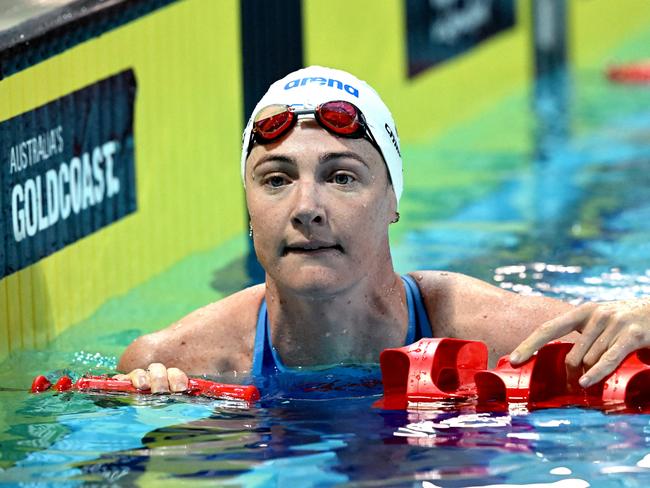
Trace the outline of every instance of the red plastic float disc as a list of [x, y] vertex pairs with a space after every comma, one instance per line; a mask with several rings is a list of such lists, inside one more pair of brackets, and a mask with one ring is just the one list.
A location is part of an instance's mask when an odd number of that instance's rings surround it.
[[618, 83], [635, 84], [650, 84], [650, 60], [646, 60], [640, 62], [621, 65], [617, 65], [610, 67], [607, 71], [607, 75], [610, 80]]
[[31, 389], [31, 393], [41, 392], [45, 391], [51, 387], [51, 383], [44, 375], [40, 375], [35, 377], [32, 384]]
[[54, 388], [58, 391], [63, 392], [61, 391], [66, 391], [71, 389], [73, 385], [71, 378], [67, 376], [63, 376], [55, 383]]

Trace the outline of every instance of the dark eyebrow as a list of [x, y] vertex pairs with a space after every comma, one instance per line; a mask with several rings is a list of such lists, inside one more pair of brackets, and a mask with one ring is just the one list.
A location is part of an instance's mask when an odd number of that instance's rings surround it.
[[[319, 164], [324, 164], [337, 159], [353, 159], [363, 164], [364, 166], [369, 167], [366, 161], [361, 156], [354, 152], [350, 151], [339, 151], [337, 152], [330, 152], [324, 153], [319, 156]], [[282, 154], [276, 154], [270, 153], [263, 156], [257, 161], [253, 167], [253, 170], [264, 163], [270, 162], [285, 163], [283, 164], [297, 165], [295, 158]]]
[[319, 158], [319, 163], [323, 164], [335, 159], [343, 159], [347, 158], [356, 160], [361, 163], [368, 168], [368, 165], [364, 159], [361, 156], [354, 152], [348, 151], [343, 151], [341, 152], [330, 152], [322, 154]]
[[259, 159], [253, 166], [253, 170], [264, 163], [271, 162], [276, 162], [288, 164], [296, 165], [296, 162], [294, 158], [285, 155], [279, 154], [274, 154], [266, 154]]

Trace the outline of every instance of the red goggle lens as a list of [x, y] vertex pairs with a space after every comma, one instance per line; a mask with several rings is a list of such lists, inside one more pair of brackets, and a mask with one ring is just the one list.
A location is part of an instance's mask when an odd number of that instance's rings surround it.
[[253, 131], [258, 137], [264, 141], [271, 141], [279, 137], [291, 127], [294, 122], [295, 116], [294, 112], [284, 105], [272, 105], [261, 110], [254, 123]]
[[342, 101], [337, 101], [333, 102], [328, 102], [323, 104], [317, 108], [316, 113], [319, 120], [326, 128], [337, 134], [350, 136], [359, 133], [361, 128], [361, 124], [358, 111], [356, 107], [350, 103]]

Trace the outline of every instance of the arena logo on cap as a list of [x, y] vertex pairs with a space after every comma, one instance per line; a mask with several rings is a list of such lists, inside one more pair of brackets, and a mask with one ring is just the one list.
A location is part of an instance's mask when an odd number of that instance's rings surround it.
[[388, 123], [385, 123], [385, 129], [395, 148], [399, 156], [401, 157], [401, 153], [399, 147], [399, 145], [395, 136]]
[[286, 83], [284, 89], [287, 90], [300, 86], [304, 86], [310, 83], [318, 83], [322, 86], [334, 87], [340, 90], [343, 90], [352, 95], [358, 98], [359, 96], [359, 91], [354, 87], [332, 78], [316, 77], [305, 77], [307, 78], [297, 79]]

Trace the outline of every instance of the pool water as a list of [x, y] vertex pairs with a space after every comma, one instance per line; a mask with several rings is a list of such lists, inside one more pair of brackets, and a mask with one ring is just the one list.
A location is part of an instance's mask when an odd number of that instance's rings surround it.
[[[511, 486], [537, 483], [543, 486], [650, 486], [650, 415], [572, 408], [529, 411], [525, 405], [513, 405], [508, 412], [480, 412], [473, 403], [435, 403], [419, 410], [389, 411], [372, 406], [381, 394], [377, 366], [339, 368], [294, 378], [284, 377], [267, 386], [263, 400], [253, 407], [179, 395], [166, 396], [60, 393], [30, 394], [26, 391], [33, 375], [46, 372], [52, 375], [111, 372], [120, 351], [135, 337], [175, 317], [225, 291], [208, 284], [228, 281], [231, 288], [245, 284], [244, 260], [205, 266], [215, 254], [195, 257], [135, 292], [105, 305], [96, 317], [65, 332], [45, 351], [14, 353], [0, 369], [0, 483], [32, 486], [97, 484], [174, 486], [204, 484], [226, 486]], [[528, 93], [515, 94], [474, 122], [452, 130], [433, 144], [404, 147], [405, 160], [410, 162], [413, 193], [405, 192], [401, 222], [393, 234], [395, 263], [399, 272], [418, 269], [446, 269], [466, 273], [521, 294], [544, 294], [577, 303], [587, 300], [619, 300], [650, 294], [650, 111], [650, 87], [617, 87], [604, 81], [600, 72], [585, 72], [574, 75], [571, 99], [558, 101], [568, 118], [561, 131], [546, 128], [545, 114], [530, 112]], [[208, 283], [198, 291], [187, 285], [188, 300], [181, 297], [163, 310], [149, 305], [165, 291], [164, 282], [181, 276], [188, 282]], [[504, 133], [513, 120], [527, 124], [529, 135], [490, 139], [495, 126]], [[445, 182], [437, 181], [444, 168]]]

